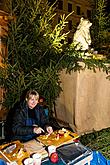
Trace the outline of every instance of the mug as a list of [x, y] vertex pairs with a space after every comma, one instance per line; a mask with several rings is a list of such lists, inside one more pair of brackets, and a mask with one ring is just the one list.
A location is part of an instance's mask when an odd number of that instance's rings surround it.
[[54, 145], [50, 145], [48, 148], [48, 152], [49, 158], [51, 155], [51, 154], [56, 152], [56, 147]]
[[41, 154], [40, 153], [36, 153], [32, 155], [33, 161], [34, 161], [33, 165], [41, 165]]
[[33, 165], [34, 161], [33, 162], [33, 158], [26, 158], [23, 163], [25, 164], [23, 165]]

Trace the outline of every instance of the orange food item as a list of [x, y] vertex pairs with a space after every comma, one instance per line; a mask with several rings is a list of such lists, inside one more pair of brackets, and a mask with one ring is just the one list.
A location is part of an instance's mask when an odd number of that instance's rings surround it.
[[[43, 144], [47, 146], [50, 145], [54, 145], [58, 147], [59, 146], [66, 143], [73, 141], [73, 140], [78, 138], [79, 137], [78, 134], [72, 132], [68, 130], [65, 131], [60, 129], [61, 130], [55, 131], [51, 134], [50, 133], [50, 137], [49, 135], [45, 140], [44, 136], [45, 138], [45, 135], [39, 135], [41, 136], [37, 137], [37, 140], [41, 142]], [[74, 136], [69, 136], [72, 135]]]
[[59, 135], [63, 136], [64, 135], [64, 131], [60, 130], [58, 131]]

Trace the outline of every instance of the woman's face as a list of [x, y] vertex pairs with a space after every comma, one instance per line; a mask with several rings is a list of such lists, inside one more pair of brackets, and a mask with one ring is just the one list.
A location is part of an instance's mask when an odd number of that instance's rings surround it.
[[27, 101], [28, 106], [31, 110], [32, 109], [38, 104], [38, 96], [34, 95], [30, 95], [28, 100]]

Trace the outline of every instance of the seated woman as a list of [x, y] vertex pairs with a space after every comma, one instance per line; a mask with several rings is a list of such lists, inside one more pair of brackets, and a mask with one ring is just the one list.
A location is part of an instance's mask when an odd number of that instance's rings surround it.
[[11, 140], [14, 140], [27, 141], [38, 136], [43, 132], [48, 132], [50, 135], [53, 131], [53, 128], [49, 125], [49, 121], [45, 114], [44, 110], [43, 110], [42, 106], [38, 105], [39, 95], [37, 91], [33, 90], [29, 90], [26, 95], [24, 102], [19, 104], [19, 105], [15, 111], [14, 115], [13, 113], [12, 124], [12, 131], [13, 135]]

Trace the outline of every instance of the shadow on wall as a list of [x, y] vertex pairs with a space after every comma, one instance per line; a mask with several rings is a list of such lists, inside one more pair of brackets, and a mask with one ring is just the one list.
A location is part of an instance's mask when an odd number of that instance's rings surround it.
[[63, 128], [63, 126], [66, 127], [72, 131], [76, 132], [75, 119], [75, 114], [70, 113], [73, 111], [70, 112], [68, 108], [63, 104], [59, 102], [58, 104], [58, 108], [56, 108], [57, 110], [57, 118], [56, 116], [58, 123], [59, 121], [59, 123]]

